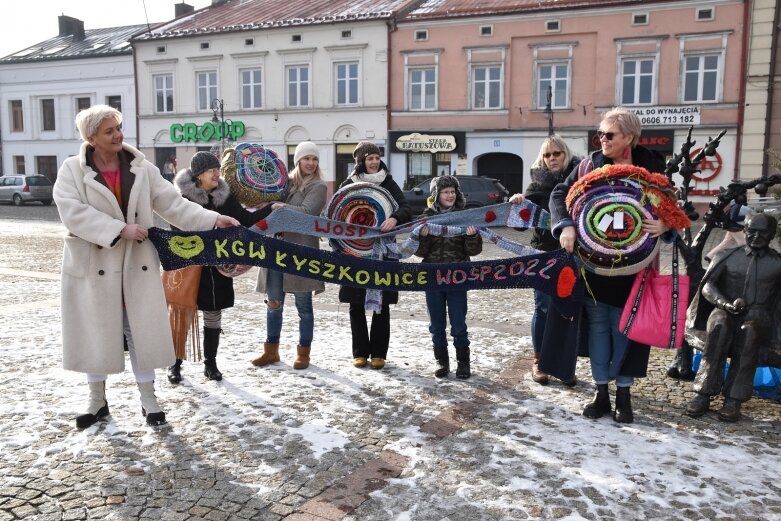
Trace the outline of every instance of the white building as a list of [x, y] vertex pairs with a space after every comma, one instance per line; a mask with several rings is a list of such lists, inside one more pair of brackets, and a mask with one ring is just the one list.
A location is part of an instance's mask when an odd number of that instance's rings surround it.
[[132, 51], [128, 40], [147, 26], [127, 26], [103, 29], [85, 30], [82, 21], [64, 15], [59, 17], [59, 35], [55, 37], [0, 59], [0, 108], [7, 116], [0, 118], [0, 134], [2, 138], [2, 172], [6, 174], [42, 174], [54, 180], [59, 166], [67, 157], [77, 154], [81, 141], [74, 119], [79, 110], [97, 104], [108, 104], [122, 111], [125, 117], [125, 140], [134, 145], [137, 137], [133, 118], [136, 113]]
[[221, 144], [221, 122], [214, 126], [212, 119], [224, 118], [229, 141], [258, 143], [272, 150], [290, 166], [295, 145], [308, 139], [320, 145], [320, 166], [331, 192], [353, 169], [352, 151], [359, 140], [371, 140], [384, 149], [387, 139], [388, 61], [388, 25], [397, 10], [410, 0], [335, 0], [315, 11], [308, 0], [294, 0], [272, 7], [256, 1], [214, 1], [212, 6], [184, 15], [132, 40], [137, 72], [139, 147], [150, 158], [176, 157], [179, 168], [186, 165], [197, 150], [209, 150]]

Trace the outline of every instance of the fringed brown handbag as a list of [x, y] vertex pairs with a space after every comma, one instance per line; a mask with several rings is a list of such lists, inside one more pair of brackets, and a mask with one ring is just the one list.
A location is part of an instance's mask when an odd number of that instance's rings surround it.
[[[200, 338], [197, 308], [197, 298], [202, 268], [199, 264], [176, 270], [163, 272], [162, 279], [166, 299], [168, 306], [169, 319], [174, 345], [176, 359], [189, 359], [195, 361], [200, 361], [202, 357], [200, 346]], [[188, 331], [190, 337], [189, 352], [187, 348]]]

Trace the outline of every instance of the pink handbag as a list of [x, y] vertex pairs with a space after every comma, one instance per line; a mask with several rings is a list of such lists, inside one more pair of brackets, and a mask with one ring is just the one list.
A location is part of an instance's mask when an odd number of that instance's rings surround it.
[[636, 275], [629, 297], [624, 307], [619, 323], [619, 330], [630, 339], [640, 343], [662, 348], [678, 348], [682, 345], [685, 329], [686, 312], [691, 281], [687, 275], [680, 276], [678, 272], [678, 249], [674, 244], [672, 258], [672, 275], [659, 275], [652, 263]]

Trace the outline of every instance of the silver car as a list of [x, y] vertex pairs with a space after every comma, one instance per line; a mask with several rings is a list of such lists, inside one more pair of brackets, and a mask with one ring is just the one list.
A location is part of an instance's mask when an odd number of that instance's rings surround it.
[[0, 177], [0, 202], [12, 202], [17, 206], [33, 201], [39, 201], [46, 205], [51, 205], [52, 199], [53, 184], [46, 176], [40, 175], [8, 175]]

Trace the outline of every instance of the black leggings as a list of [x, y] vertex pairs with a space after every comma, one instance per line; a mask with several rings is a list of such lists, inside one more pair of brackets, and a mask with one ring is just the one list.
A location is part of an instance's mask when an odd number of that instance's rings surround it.
[[349, 312], [352, 337], [352, 349], [354, 358], [386, 358], [389, 345], [390, 333], [390, 313], [388, 304], [383, 304], [380, 313], [373, 313], [371, 320], [371, 335], [368, 329], [364, 304], [351, 303]]

